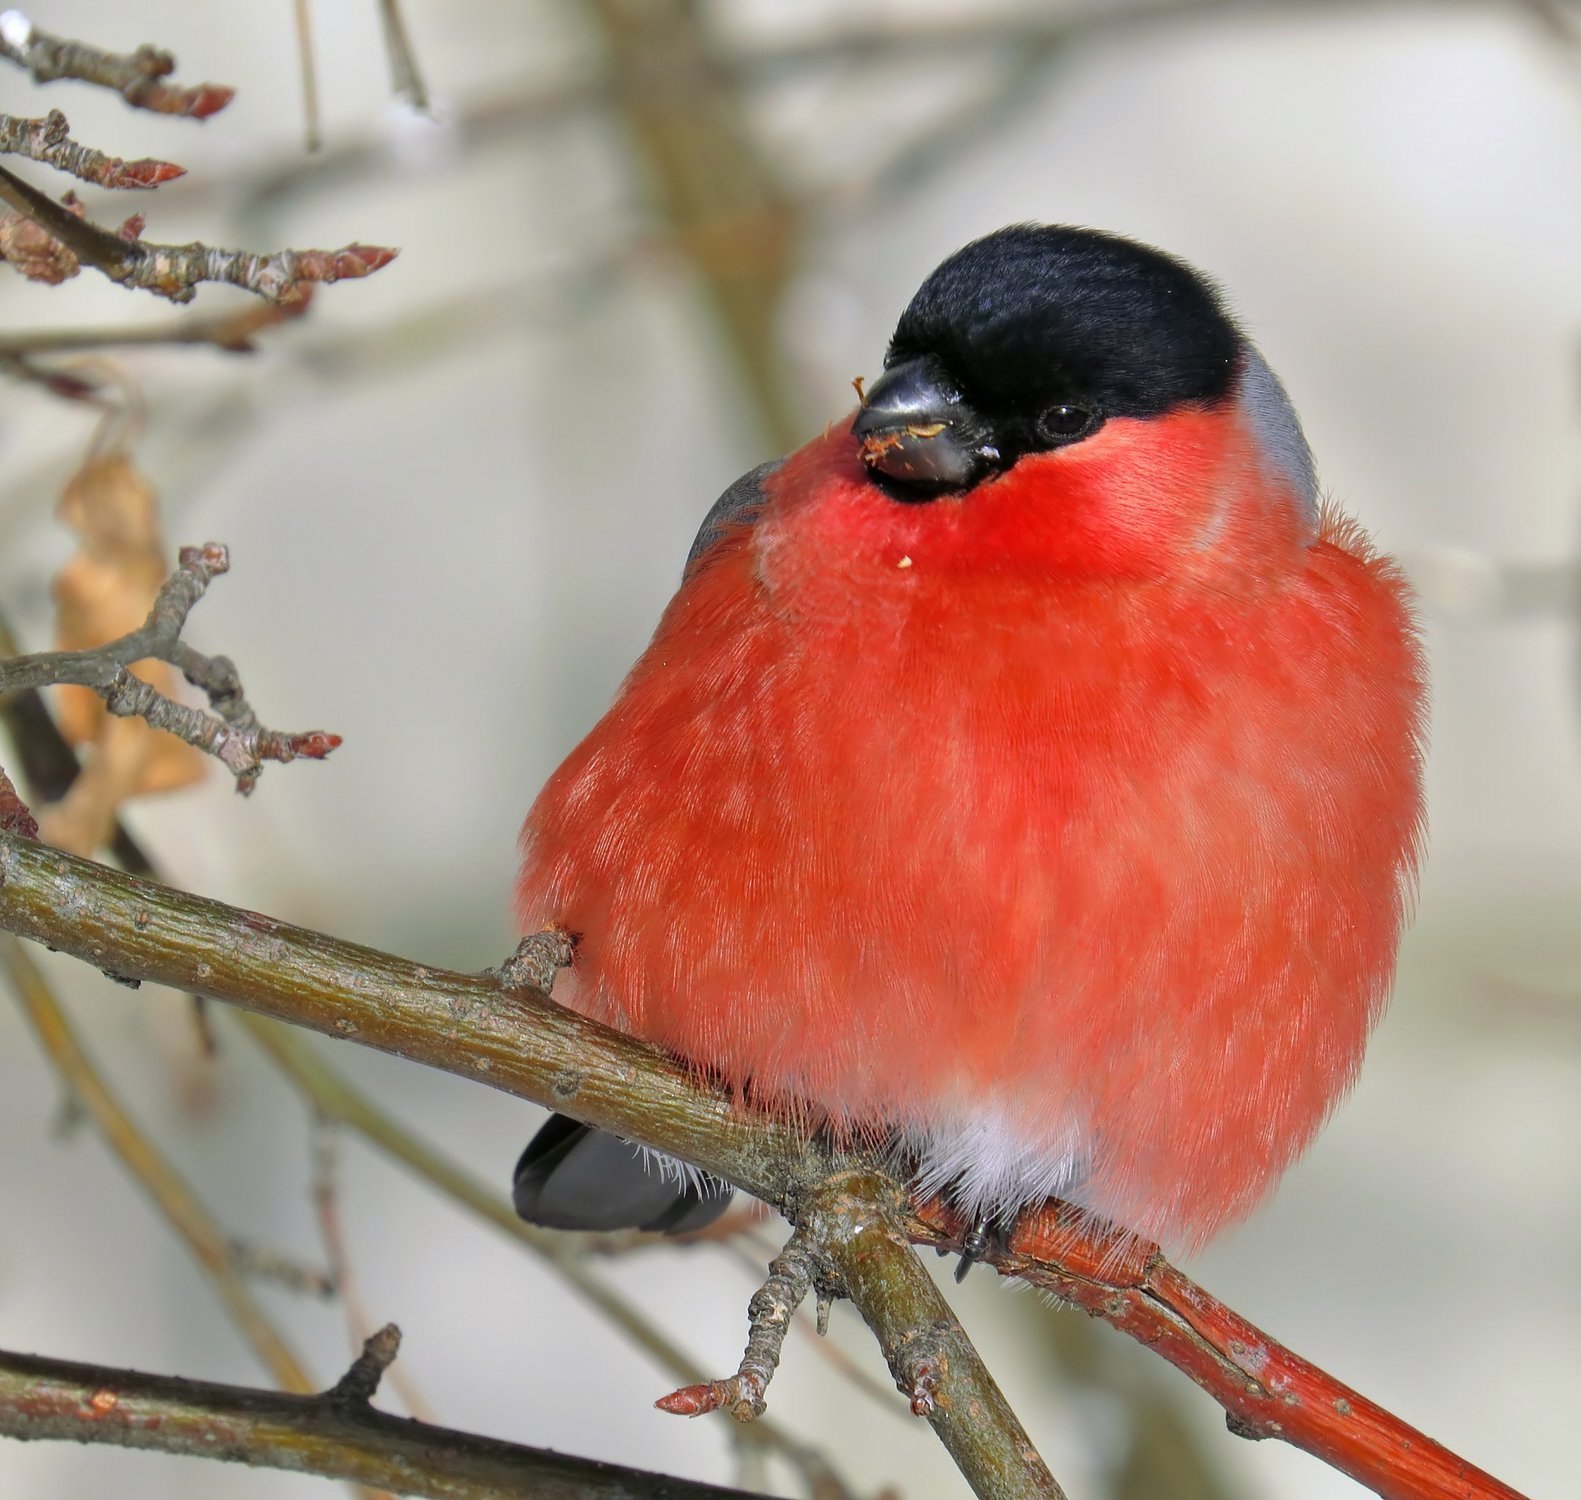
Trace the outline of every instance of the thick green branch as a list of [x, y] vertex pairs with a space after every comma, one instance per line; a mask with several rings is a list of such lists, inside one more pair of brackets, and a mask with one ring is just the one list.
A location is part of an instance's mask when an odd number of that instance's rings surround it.
[[891, 1183], [871, 1173], [852, 1173], [829, 1181], [807, 1195], [803, 1224], [838, 1278], [840, 1290], [854, 1302], [877, 1339], [897, 1383], [916, 1415], [925, 1416], [976, 1493], [1000, 1500], [1066, 1500], [1064, 1495], [936, 1285], [911, 1249], [899, 1218], [904, 1206]]
[[699, 1088], [690, 1071], [642, 1042], [574, 1015], [534, 990], [510, 990], [493, 974], [468, 975], [427, 967], [121, 873], [22, 838], [0, 835], [0, 926], [122, 976], [158, 982], [413, 1060], [576, 1115], [586, 1122], [677, 1154], [776, 1206], [789, 1205], [799, 1184], [823, 1174], [803, 1141], [790, 1127], [764, 1117], [745, 1118], [722, 1092]]

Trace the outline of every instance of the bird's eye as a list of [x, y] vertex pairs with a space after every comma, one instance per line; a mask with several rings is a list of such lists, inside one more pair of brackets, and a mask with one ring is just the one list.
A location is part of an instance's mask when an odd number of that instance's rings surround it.
[[1040, 416], [1038, 426], [1041, 433], [1050, 443], [1056, 446], [1071, 443], [1087, 436], [1102, 423], [1098, 413], [1088, 408], [1074, 405], [1062, 404], [1051, 407]]

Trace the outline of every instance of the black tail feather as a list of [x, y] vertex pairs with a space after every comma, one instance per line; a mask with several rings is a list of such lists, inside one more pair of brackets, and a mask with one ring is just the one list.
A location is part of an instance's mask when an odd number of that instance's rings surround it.
[[723, 1214], [733, 1195], [729, 1185], [707, 1174], [689, 1173], [684, 1177], [664, 1173], [644, 1149], [561, 1115], [552, 1115], [527, 1146], [516, 1166], [512, 1194], [519, 1217], [547, 1228], [599, 1231], [627, 1229], [688, 1233], [705, 1227]]

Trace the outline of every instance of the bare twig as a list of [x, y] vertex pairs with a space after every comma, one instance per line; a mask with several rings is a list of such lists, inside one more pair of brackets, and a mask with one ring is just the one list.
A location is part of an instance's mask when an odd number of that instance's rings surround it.
[[315, 154], [322, 146], [322, 137], [313, 28], [309, 0], [293, 0], [293, 19], [297, 42], [299, 71], [301, 78], [304, 119], [304, 150]]
[[[112, 714], [138, 716], [219, 759], [233, 774], [239, 792], [250, 793], [267, 761], [288, 762], [298, 758], [323, 759], [341, 743], [339, 736], [320, 731], [287, 733], [263, 729], [244, 696], [233, 662], [199, 653], [179, 638], [188, 616], [214, 577], [229, 570], [228, 552], [220, 543], [181, 549], [178, 570], [167, 580], [142, 628], [92, 650], [43, 652], [0, 662], [0, 694], [68, 682], [90, 688], [101, 695]], [[207, 694], [213, 713], [207, 714], [168, 699], [127, 670], [137, 662], [151, 658], [170, 663]]]
[[144, 44], [130, 54], [117, 54], [44, 32], [19, 11], [13, 9], [0, 13], [0, 57], [28, 70], [34, 82], [41, 84], [63, 79], [79, 80], [118, 92], [131, 107], [203, 120], [226, 106], [234, 96], [234, 89], [208, 83], [184, 89], [166, 81], [177, 65], [171, 53]]
[[39, 120], [0, 114], [0, 152], [19, 155], [50, 166], [98, 186], [114, 189], [150, 189], [185, 175], [185, 168], [166, 161], [148, 158], [127, 161], [84, 146], [70, 139], [67, 119], [61, 111], [53, 110]]
[[387, 1324], [363, 1340], [362, 1349], [352, 1364], [327, 1394], [332, 1398], [366, 1405], [371, 1402], [384, 1375], [394, 1363], [399, 1352], [401, 1337], [399, 1328], [393, 1324]]
[[741, 1422], [759, 1415], [796, 1308], [816, 1283], [822, 1299], [837, 1287], [854, 1300], [879, 1341], [896, 1382], [915, 1416], [927, 1417], [976, 1494], [998, 1500], [1066, 1500], [965, 1333], [910, 1248], [900, 1222], [903, 1193], [875, 1172], [834, 1176], [808, 1192], [801, 1201], [798, 1226], [751, 1305], [748, 1346], [737, 1376], [676, 1391], [655, 1403], [662, 1411], [690, 1417], [725, 1408]]
[[746, 1350], [736, 1375], [726, 1379], [682, 1388], [654, 1402], [659, 1409], [674, 1415], [694, 1416], [726, 1408], [738, 1421], [747, 1422], [761, 1416], [766, 1408], [766, 1391], [776, 1369], [794, 1315], [810, 1291], [818, 1273], [817, 1252], [806, 1229], [798, 1226], [769, 1268], [768, 1278], [749, 1303], [749, 1331]]
[[304, 314], [310, 305], [309, 289], [304, 288], [302, 296], [289, 302], [249, 304], [223, 315], [189, 314], [164, 321], [105, 328], [52, 328], [0, 333], [0, 358], [72, 353], [111, 348], [190, 345], [206, 345], [227, 353], [255, 353], [255, 335]]
[[233, 1237], [228, 1246], [230, 1258], [238, 1273], [251, 1281], [270, 1283], [297, 1294], [327, 1301], [335, 1297], [338, 1289], [335, 1277], [326, 1269], [304, 1263], [275, 1249]]
[[[340, 1214], [335, 1143], [324, 1119], [316, 1114], [313, 1123], [313, 1202], [320, 1235], [333, 1286], [342, 1305], [351, 1339], [367, 1353], [377, 1335], [371, 1332], [372, 1326], [353, 1269]], [[408, 1414], [426, 1422], [434, 1419], [432, 1411], [402, 1367], [391, 1370], [391, 1384]]]
[[[799, 1219], [808, 1190], [838, 1171], [860, 1165], [780, 1119], [743, 1112], [726, 1092], [700, 1085], [690, 1070], [647, 1045], [522, 990], [504, 991], [495, 977], [442, 972], [166, 888], [0, 833], [0, 926], [125, 975], [173, 986], [403, 1056], [555, 1108], [693, 1163]], [[1390, 1500], [1520, 1500], [1515, 1492], [1251, 1328], [1154, 1253], [1137, 1263], [1133, 1244], [1094, 1243], [1037, 1220], [1013, 1242], [1014, 1254], [991, 1257], [1003, 1272], [1049, 1287], [1137, 1337], [1182, 1369], [1242, 1423], [1306, 1449]], [[918, 1244], [959, 1246], [961, 1226], [932, 1206], [907, 1220], [907, 1231]], [[846, 1286], [866, 1316], [861, 1281]]]
[[0, 1351], [0, 1435], [26, 1440], [68, 1440], [208, 1458], [340, 1478], [405, 1494], [455, 1500], [649, 1500], [660, 1494], [679, 1500], [750, 1500], [744, 1492], [576, 1458], [386, 1415], [369, 1406], [357, 1390], [293, 1396]]
[[[290, 249], [264, 254], [216, 248], [197, 242], [179, 246], [142, 241], [142, 216], [134, 216], [116, 234], [94, 224], [53, 200], [4, 167], [0, 167], [0, 200], [44, 230], [78, 261], [91, 266], [126, 288], [147, 290], [177, 303], [192, 300], [200, 283], [222, 281], [275, 302], [292, 300], [311, 284], [366, 277], [385, 266], [399, 254], [395, 249], [353, 243], [335, 251]], [[75, 263], [64, 275], [76, 275]]]
[[429, 96], [410, 41], [398, 0], [379, 0], [379, 13], [389, 59], [392, 90], [414, 110], [425, 112], [429, 109]]
[[[19, 774], [33, 799], [43, 804], [62, 798], [82, 772], [78, 756], [50, 714], [38, 689], [0, 694], [0, 719], [13, 741]], [[122, 867], [135, 873], [152, 876], [156, 873], [150, 860], [120, 822], [115, 823], [108, 846]], [[0, 661], [18, 654], [18, 644], [5, 616], [0, 611]]]

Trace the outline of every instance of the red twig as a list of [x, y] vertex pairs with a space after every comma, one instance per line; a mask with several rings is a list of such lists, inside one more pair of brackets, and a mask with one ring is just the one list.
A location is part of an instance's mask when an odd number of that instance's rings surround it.
[[[1317, 1457], [1388, 1500], [1526, 1500], [1515, 1491], [1287, 1349], [1205, 1291], [1166, 1260], [1156, 1246], [1123, 1233], [1092, 1228], [1068, 1210], [1052, 1204], [1038, 1217], [1027, 1216], [1013, 1235], [1009, 1251], [987, 1256], [999, 1272], [1054, 1292], [1147, 1346], [1186, 1374], [1225, 1409], [1230, 1430], [1247, 1438], [1277, 1437]], [[936, 1201], [917, 1211], [912, 1238], [935, 1245], [942, 1236], [958, 1240], [963, 1227]]]
[[167, 51], [143, 44], [130, 54], [117, 54], [40, 30], [18, 10], [6, 10], [0, 17], [0, 56], [26, 69], [37, 84], [72, 78], [118, 92], [129, 106], [150, 111], [203, 119], [223, 109], [234, 96], [234, 88], [207, 83], [185, 88], [166, 82], [176, 67], [175, 57]]

